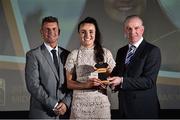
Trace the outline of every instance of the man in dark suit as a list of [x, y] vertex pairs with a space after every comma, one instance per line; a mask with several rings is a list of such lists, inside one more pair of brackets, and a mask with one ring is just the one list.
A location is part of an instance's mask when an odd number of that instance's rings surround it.
[[117, 53], [116, 60], [116, 67], [113, 69], [112, 74], [113, 77], [109, 79], [111, 88], [116, 91], [117, 89], [119, 92], [118, 96], [119, 100], [119, 111], [122, 118], [158, 118], [159, 111], [160, 107], [157, 92], [156, 82], [161, 63], [161, 56], [160, 49], [157, 47], [149, 43], [143, 38], [144, 28], [142, 19], [139, 16], [135, 15], [131, 15], [126, 18], [124, 22], [124, 27], [125, 35], [127, 38], [129, 42], [129, 44], [119, 49]]
[[25, 76], [27, 88], [31, 95], [30, 102], [30, 110], [29, 117], [32, 118], [44, 118], [49, 119], [68, 118], [68, 108], [70, 107], [71, 99], [71, 93], [66, 87], [66, 82], [64, 65], [67, 57], [69, 53], [70, 52], [58, 46], [58, 39], [60, 35], [60, 30], [58, 20], [56, 17], [48, 16], [43, 19], [42, 22], [41, 30], [40, 30], [43, 40], [44, 38], [44, 43], [40, 46], [27, 52], [26, 57]]

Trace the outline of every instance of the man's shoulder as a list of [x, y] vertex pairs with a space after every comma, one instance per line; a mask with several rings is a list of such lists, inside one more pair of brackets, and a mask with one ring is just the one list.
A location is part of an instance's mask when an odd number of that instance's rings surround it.
[[33, 48], [28, 51], [27, 50], [27, 54], [33, 54], [38, 52], [39, 51], [40, 51], [42, 45], [39, 46], [34, 48]]
[[119, 51], [123, 51], [127, 49], [128, 49], [128, 45], [124, 45], [126, 46], [122, 46], [122, 47], [117, 50]]
[[66, 61], [66, 60], [70, 52], [71, 51], [69, 51], [66, 49], [62, 47], [58, 46], [59, 49], [61, 50], [60, 57], [63, 64], [64, 66]]
[[58, 46], [59, 49], [64, 53], [69, 54], [70, 52], [70, 51], [62, 47]]
[[58, 46], [59, 50], [60, 48], [60, 53], [62, 56], [66, 56], [67, 57], [70, 52], [70, 51], [62, 47]]
[[145, 41], [146, 50], [147, 49], [158, 49], [160, 48], [152, 43]]

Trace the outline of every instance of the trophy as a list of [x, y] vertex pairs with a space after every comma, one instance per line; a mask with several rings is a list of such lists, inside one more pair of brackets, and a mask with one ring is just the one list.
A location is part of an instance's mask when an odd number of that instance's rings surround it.
[[96, 65], [94, 66], [96, 71], [98, 74], [98, 79], [100, 79], [102, 83], [107, 84], [110, 82], [106, 79], [108, 78], [110, 73], [109, 72], [108, 64], [106, 63], [96, 63], [98, 64], [94, 64]]

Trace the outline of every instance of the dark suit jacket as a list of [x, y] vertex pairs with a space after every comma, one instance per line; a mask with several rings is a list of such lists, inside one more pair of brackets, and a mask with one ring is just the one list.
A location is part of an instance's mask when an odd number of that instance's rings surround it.
[[59, 72], [58, 74], [54, 64], [49, 52], [48, 51], [44, 44], [42, 44], [42, 45], [34, 49], [27, 52], [26, 56], [25, 77], [27, 88], [31, 95], [30, 102], [30, 112], [29, 117], [32, 118], [54, 118], [58, 117], [54, 114], [53, 109], [56, 103], [62, 101], [66, 104], [67, 107], [70, 107], [71, 99], [71, 94], [69, 90], [66, 87], [65, 71], [64, 66], [66, 59], [69, 53], [70, 52], [60, 47], [58, 48], [59, 56]]
[[116, 60], [116, 66], [113, 70], [112, 75], [115, 76], [123, 76], [123, 83], [121, 87], [117, 85], [116, 89], [120, 91], [118, 95], [119, 99], [119, 108], [121, 115], [127, 118], [157, 118], [158, 116], [158, 112], [160, 108], [158, 99], [157, 95], [157, 91], [156, 82], [159, 70], [160, 69], [161, 59], [160, 49], [157, 47], [143, 40], [142, 42], [137, 49], [134, 55], [131, 59], [131, 61], [129, 65], [125, 65], [125, 60], [128, 49], [128, 45], [125, 46], [119, 49], [117, 53]]

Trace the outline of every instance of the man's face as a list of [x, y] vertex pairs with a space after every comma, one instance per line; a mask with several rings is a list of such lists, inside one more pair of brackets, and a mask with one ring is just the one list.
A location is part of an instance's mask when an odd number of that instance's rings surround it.
[[57, 44], [59, 35], [60, 35], [59, 30], [58, 24], [55, 22], [45, 22], [42, 27], [41, 29], [41, 33], [44, 40], [44, 42], [51, 44]]
[[104, 0], [105, 10], [107, 13], [111, 18], [120, 22], [123, 22], [126, 17], [130, 15], [135, 14], [139, 15], [142, 14], [143, 10], [144, 11], [146, 3], [146, 0]]
[[126, 21], [124, 26], [124, 30], [125, 34], [129, 41], [129, 43], [134, 44], [138, 42], [141, 38], [144, 32], [144, 25], [143, 27], [142, 22], [139, 18], [135, 17], [136, 18], [132, 18]]

